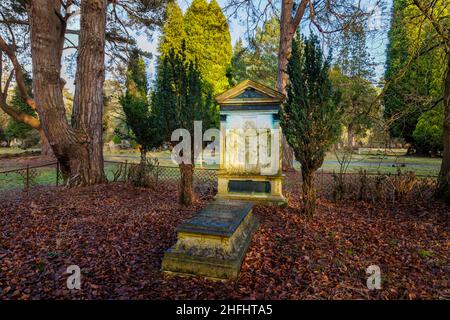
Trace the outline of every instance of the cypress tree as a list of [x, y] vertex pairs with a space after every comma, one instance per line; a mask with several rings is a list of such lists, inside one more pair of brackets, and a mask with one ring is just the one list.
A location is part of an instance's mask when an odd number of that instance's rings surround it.
[[180, 173], [179, 198], [180, 204], [188, 205], [192, 203], [194, 195], [193, 191], [194, 147], [194, 140], [192, 136], [194, 127], [194, 121], [198, 120], [203, 122], [203, 128], [207, 128], [212, 120], [211, 114], [212, 106], [211, 104], [212, 100], [207, 88], [202, 79], [200, 71], [194, 62], [188, 61], [184, 51], [184, 46], [182, 46], [182, 50], [176, 54], [174, 50], [170, 50], [168, 55], [163, 56], [159, 66], [154, 97], [154, 107], [153, 111], [160, 127], [160, 131], [164, 137], [166, 141], [169, 141], [173, 130], [180, 128], [187, 129], [191, 134], [191, 157], [188, 163], [179, 163]]
[[198, 64], [203, 63], [207, 60], [206, 50], [206, 46], [208, 34], [207, 27], [208, 29], [207, 18], [209, 14], [208, 9], [208, 4], [206, 0], [193, 0], [186, 12], [184, 20], [186, 39], [186, 56], [189, 61], [197, 61]]
[[162, 30], [162, 34], [160, 38], [160, 42], [158, 50], [161, 55], [167, 55], [172, 48], [175, 53], [181, 51], [182, 44], [185, 38], [184, 21], [183, 13], [181, 9], [178, 5], [176, 1], [172, 1], [167, 4], [166, 11], [166, 16], [164, 24]]
[[257, 28], [254, 38], [250, 39], [250, 44], [245, 48], [241, 39], [235, 45], [232, 60], [232, 66], [233, 82], [238, 83], [246, 79], [254, 79], [271, 87], [276, 87], [278, 67], [278, 52], [280, 33], [280, 26], [279, 21], [274, 15], [263, 24], [262, 28]]
[[140, 144], [141, 158], [141, 163], [145, 162], [147, 152], [159, 143], [159, 136], [154, 127], [154, 120], [150, 110], [148, 98], [148, 84], [143, 57], [140, 54], [136, 48], [130, 53], [130, 57], [128, 65], [126, 84], [126, 93], [118, 99], [125, 114], [125, 120], [127, 125], [132, 131], [136, 140]]
[[375, 87], [371, 84], [374, 74], [374, 63], [366, 45], [366, 26], [363, 24], [355, 24], [343, 31], [339, 38], [338, 50], [338, 57], [335, 66], [331, 72], [330, 77], [333, 83], [342, 93], [342, 106], [344, 110], [343, 122], [347, 129], [347, 145], [350, 149], [354, 149], [354, 139], [355, 135], [363, 136], [369, 128], [373, 127], [374, 121], [380, 114], [380, 108], [379, 104], [373, 101], [377, 101], [377, 92]]
[[341, 113], [338, 107], [339, 99], [339, 94], [333, 90], [329, 77], [329, 73], [331, 57], [324, 60], [317, 37], [313, 35], [304, 41], [303, 49], [300, 45], [300, 40], [294, 39], [293, 43], [292, 54], [288, 64], [288, 71], [290, 82], [287, 88], [288, 99], [281, 111], [281, 121], [283, 132], [294, 151], [295, 157], [301, 164], [303, 201], [305, 214], [314, 215], [316, 204], [316, 193], [314, 183], [314, 174], [322, 164], [327, 150], [339, 137], [341, 125]]
[[213, 0], [208, 4], [206, 0], [194, 0], [188, 9], [185, 16], [186, 50], [186, 56], [188, 60], [194, 63], [198, 66], [202, 77], [211, 87], [215, 95], [227, 89], [229, 85], [227, 71], [231, 63], [232, 52], [231, 41], [228, 24], [224, 15], [217, 2]]

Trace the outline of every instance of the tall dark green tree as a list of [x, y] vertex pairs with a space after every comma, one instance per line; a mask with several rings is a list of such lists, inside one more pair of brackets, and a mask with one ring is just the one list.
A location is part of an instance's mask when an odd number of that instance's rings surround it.
[[153, 147], [159, 144], [160, 138], [155, 122], [153, 114], [151, 113], [148, 96], [148, 92], [149, 88], [145, 69], [146, 67], [143, 58], [135, 48], [130, 54], [128, 65], [126, 84], [126, 92], [119, 100], [124, 112], [126, 124], [132, 131], [136, 140], [140, 146], [141, 158], [141, 163], [146, 162], [146, 153]]
[[[404, 127], [410, 132], [417, 128], [418, 118], [421, 113], [433, 109], [443, 111], [442, 160], [436, 192], [436, 196], [450, 203], [450, 34], [450, 9], [446, 0], [429, 1], [425, 0], [395, 0], [391, 27], [389, 35], [389, 45], [387, 59], [385, 94], [386, 111], [390, 121], [404, 121], [414, 115], [413, 121], [406, 122]], [[427, 115], [435, 118], [432, 114]]]
[[[391, 25], [388, 35], [389, 42], [387, 50], [387, 55], [385, 77], [386, 85], [384, 97], [385, 117], [391, 123], [389, 130], [392, 137], [402, 138], [407, 142], [419, 148], [424, 147], [414, 139], [413, 134], [421, 114], [429, 109], [442, 95], [442, 81], [444, 77], [445, 69], [441, 66], [445, 65], [443, 50], [435, 46], [438, 42], [435, 36], [431, 36], [433, 32], [433, 26], [421, 17], [420, 11], [414, 7], [410, 0], [394, 0], [392, 12]], [[442, 12], [442, 8], [436, 11]]]
[[418, 122], [414, 131], [413, 134], [414, 139], [417, 144], [420, 145], [423, 151], [430, 154], [436, 154], [443, 149], [443, 130], [444, 114], [442, 108], [436, 108], [424, 113], [419, 117]]
[[203, 129], [207, 129], [215, 120], [216, 111], [215, 107], [212, 103], [210, 87], [203, 82], [199, 68], [192, 62], [187, 60], [183, 46], [182, 50], [176, 53], [172, 50], [162, 58], [159, 65], [155, 91], [153, 97], [153, 112], [157, 120], [159, 129], [165, 141], [170, 141], [172, 132], [177, 129], [185, 129], [189, 131], [191, 137], [190, 142], [190, 158], [186, 159], [179, 163], [180, 173], [179, 198], [180, 204], [188, 205], [191, 204], [194, 198], [193, 186], [194, 154], [194, 121], [203, 121]]
[[244, 46], [241, 39], [235, 44], [232, 60], [232, 70], [234, 83], [238, 83], [247, 79], [251, 79], [262, 83], [274, 88], [276, 87], [278, 62], [278, 51], [280, 32], [280, 26], [278, 18], [274, 16], [272, 18], [264, 22], [262, 28], [257, 28], [255, 35], [249, 42], [248, 46]]
[[339, 89], [342, 93], [343, 123], [347, 130], [347, 144], [350, 149], [354, 147], [355, 136], [363, 136], [368, 129], [372, 127], [376, 119], [380, 114], [380, 106], [377, 102], [377, 91], [375, 86], [371, 82], [374, 76], [374, 62], [367, 48], [366, 41], [366, 33], [367, 29], [363, 23], [359, 23], [351, 26], [340, 34], [337, 48], [338, 52], [336, 63], [330, 74], [333, 85]]
[[296, 159], [301, 163], [303, 203], [303, 210], [305, 214], [313, 216], [316, 206], [316, 192], [314, 184], [314, 174], [322, 164], [327, 150], [339, 137], [341, 125], [341, 112], [339, 108], [340, 94], [333, 89], [329, 75], [331, 57], [324, 59], [317, 37], [313, 35], [301, 43], [299, 39], [294, 39], [291, 57], [288, 64], [288, 71], [290, 82], [287, 88], [288, 99], [281, 111], [281, 122], [284, 133], [289, 143], [293, 148]]

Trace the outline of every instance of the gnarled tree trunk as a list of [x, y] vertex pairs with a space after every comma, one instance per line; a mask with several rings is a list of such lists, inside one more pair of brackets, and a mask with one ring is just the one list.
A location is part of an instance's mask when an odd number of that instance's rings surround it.
[[39, 129], [40, 142], [41, 148], [41, 155], [46, 156], [53, 156], [54, 154], [50, 144], [46, 136], [45, 137], [45, 132], [41, 129]]
[[447, 54], [447, 69], [445, 81], [444, 86], [444, 112], [443, 135], [443, 157], [440, 170], [438, 184], [436, 194], [438, 198], [442, 199], [448, 203], [450, 203], [450, 51]]
[[81, 14], [79, 48], [79, 55], [77, 60], [76, 93], [74, 108], [73, 127], [69, 125], [66, 117], [62, 92], [63, 82], [60, 78], [62, 49], [64, 44], [65, 22], [58, 14], [61, 10], [61, 0], [35, 0], [30, 3], [28, 8], [31, 33], [34, 93], [36, 106], [41, 122], [42, 127], [56, 157], [60, 163], [63, 174], [67, 179], [68, 185], [88, 185], [106, 181], [103, 169], [102, 143], [101, 138], [103, 100], [102, 95], [102, 90], [104, 78], [104, 53], [107, 0], [86, 0], [81, 2]]

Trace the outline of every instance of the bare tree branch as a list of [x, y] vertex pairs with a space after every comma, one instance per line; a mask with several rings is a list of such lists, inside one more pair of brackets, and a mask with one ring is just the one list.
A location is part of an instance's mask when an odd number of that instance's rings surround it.
[[32, 109], [36, 108], [34, 100], [28, 95], [27, 89], [25, 84], [22, 66], [20, 64], [15, 53], [11, 47], [4, 41], [3, 37], [0, 36], [0, 50], [6, 53], [12, 64], [14, 69], [16, 82], [21, 96], [25, 103], [27, 103]]

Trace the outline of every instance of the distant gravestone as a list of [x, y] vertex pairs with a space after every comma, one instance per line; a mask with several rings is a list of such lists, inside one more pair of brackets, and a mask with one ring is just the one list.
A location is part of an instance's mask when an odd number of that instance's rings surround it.
[[108, 144], [109, 150], [112, 151], [116, 151], [118, 149], [118, 145], [115, 144], [114, 141], [111, 140]]

